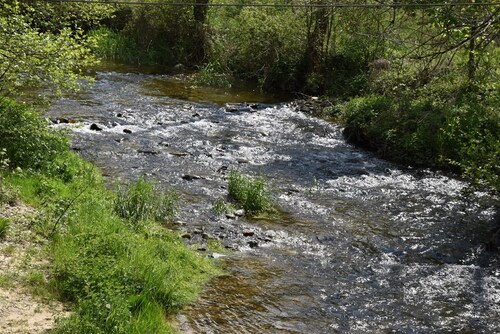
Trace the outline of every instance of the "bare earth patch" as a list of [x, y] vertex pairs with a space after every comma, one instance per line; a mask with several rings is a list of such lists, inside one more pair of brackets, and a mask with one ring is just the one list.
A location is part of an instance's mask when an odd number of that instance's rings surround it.
[[0, 241], [0, 333], [6, 334], [23, 333], [29, 334], [46, 332], [55, 326], [55, 320], [70, 315], [64, 305], [50, 297], [44, 287], [47, 279], [47, 271], [48, 261], [41, 256], [43, 243], [31, 229], [31, 222], [35, 214], [34, 210], [22, 204], [14, 206], [0, 206], [0, 217], [10, 218], [10, 227], [5, 238]]

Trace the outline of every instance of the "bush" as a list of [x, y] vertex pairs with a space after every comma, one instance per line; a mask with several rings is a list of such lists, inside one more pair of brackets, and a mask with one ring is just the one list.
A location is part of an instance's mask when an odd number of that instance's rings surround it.
[[208, 58], [211, 62], [220, 65], [222, 71], [230, 73], [239, 78], [256, 82], [266, 90], [278, 90], [295, 91], [301, 83], [297, 77], [297, 69], [302, 59], [305, 37], [302, 24], [303, 18], [301, 13], [284, 10], [277, 10], [273, 8], [237, 8], [227, 8], [219, 10], [216, 15], [209, 15], [210, 35], [210, 46]]
[[176, 216], [178, 209], [179, 196], [173, 192], [159, 192], [151, 181], [148, 181], [141, 177], [137, 182], [132, 183], [125, 188], [118, 187], [117, 194], [114, 207], [116, 212], [120, 217], [128, 219], [134, 223], [151, 219], [155, 219], [159, 221], [168, 221]]
[[448, 163], [460, 168], [465, 175], [477, 184], [488, 185], [500, 191], [500, 113], [498, 113], [498, 96], [490, 101], [477, 102], [477, 95], [472, 96], [468, 93], [465, 98], [458, 104], [452, 107], [447, 115], [445, 124], [441, 130], [444, 144], [447, 149], [447, 153], [444, 157]]
[[347, 139], [370, 149], [375, 150], [382, 156], [399, 162], [429, 166], [459, 171], [477, 184], [486, 185], [500, 190], [499, 174], [500, 158], [500, 115], [497, 109], [499, 98], [498, 94], [489, 90], [463, 86], [445, 87], [439, 79], [430, 84], [417, 90], [407, 89], [399, 92], [399, 96], [389, 97], [381, 95], [373, 95], [366, 97], [353, 98], [342, 107], [342, 118], [345, 124], [344, 133]]
[[377, 95], [372, 95], [367, 97], [360, 97], [351, 99], [343, 108], [343, 112], [342, 117], [345, 124], [344, 134], [346, 135], [347, 139], [370, 149], [376, 149], [385, 146], [387, 135], [385, 131], [388, 125], [380, 124], [382, 120], [386, 120], [392, 121], [391, 116], [394, 106], [393, 101], [385, 96]]
[[261, 177], [253, 178], [241, 175], [241, 174], [235, 171], [231, 171], [228, 178], [228, 197], [238, 203], [248, 213], [253, 214], [272, 211], [272, 203], [269, 195], [266, 189], [266, 185], [265, 180]]
[[63, 132], [52, 129], [48, 126], [48, 121], [41, 118], [39, 113], [31, 107], [0, 97], [0, 139], [0, 150], [4, 149], [9, 165], [12, 169], [19, 167], [23, 169], [34, 171], [39, 171], [46, 168], [59, 156], [66, 152], [69, 147], [69, 141]]

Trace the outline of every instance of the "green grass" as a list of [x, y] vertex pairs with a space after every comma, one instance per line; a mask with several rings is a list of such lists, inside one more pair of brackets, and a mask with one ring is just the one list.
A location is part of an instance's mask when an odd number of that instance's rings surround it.
[[118, 186], [116, 198], [114, 202], [114, 211], [121, 217], [127, 219], [134, 223], [151, 219], [155, 219], [159, 221], [169, 221], [174, 218], [178, 211], [179, 203], [179, 195], [172, 191], [159, 191], [154, 182], [141, 178], [136, 181], [130, 184], [125, 188]]
[[[74, 304], [74, 311], [70, 317], [60, 321], [53, 333], [168, 333], [172, 331], [165, 319], [185, 304], [194, 300], [205, 282], [221, 271], [210, 260], [189, 249], [179, 236], [165, 228], [161, 223], [173, 218], [178, 211], [179, 197], [176, 193], [159, 191], [157, 184], [142, 178], [126, 187], [119, 187], [117, 193], [107, 190], [100, 174], [95, 167], [69, 151], [67, 138], [63, 133], [51, 130], [33, 108], [0, 98], [0, 203], [14, 204], [17, 199], [37, 209], [38, 213], [31, 223], [31, 227], [41, 245], [46, 245], [42, 253], [27, 254], [24, 260], [26, 267], [43, 257], [50, 259], [48, 271], [31, 271], [25, 278], [24, 283], [34, 294], [49, 298], [54, 296]], [[9, 226], [8, 219], [0, 219], [0, 239], [6, 236]], [[9, 282], [3, 277], [4, 285]]]
[[3, 273], [0, 273], [0, 288], [7, 289], [13, 286], [14, 284], [14, 280], [11, 275]]
[[[86, 163], [82, 163], [82, 168], [66, 182], [63, 177], [24, 173], [4, 175], [6, 182], [18, 189], [23, 200], [38, 208], [42, 212], [34, 224], [34, 229], [49, 241], [51, 261], [49, 291], [55, 291], [60, 299], [74, 303], [75, 311], [72, 316], [60, 322], [54, 333], [168, 333], [172, 330], [164, 318], [196, 298], [203, 284], [220, 271], [212, 262], [186, 247], [181, 238], [161, 225], [161, 220], [173, 218], [177, 209], [177, 195], [159, 192], [151, 181], [140, 179], [116, 194], [106, 189], [99, 174]], [[34, 272], [26, 281], [30, 284], [45, 278]], [[117, 206], [127, 210], [117, 212]], [[131, 225], [131, 221], [142, 223]], [[71, 159], [80, 159], [74, 155]]]
[[5, 238], [7, 235], [8, 231], [10, 227], [10, 220], [6, 218], [0, 218], [0, 240]]
[[214, 203], [212, 209], [216, 214], [223, 215], [228, 214], [234, 212], [236, 208], [235, 207], [232, 203], [227, 203], [224, 199], [223, 197], [219, 197]]
[[266, 187], [266, 183], [263, 177], [254, 178], [240, 174], [239, 172], [231, 171], [228, 177], [228, 197], [244, 209], [247, 214], [256, 214], [273, 211], [273, 206], [272, 201]]
[[1, 204], [5, 204], [14, 205], [18, 200], [19, 194], [13, 188], [6, 184], [5, 183], [1, 174], [0, 175], [0, 206]]

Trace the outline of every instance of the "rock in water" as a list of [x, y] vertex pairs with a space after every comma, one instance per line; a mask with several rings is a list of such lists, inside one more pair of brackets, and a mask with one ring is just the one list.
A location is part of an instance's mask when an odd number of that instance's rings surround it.
[[90, 126], [90, 130], [97, 131], [102, 131], [103, 129], [104, 128], [95, 123], [92, 123]]

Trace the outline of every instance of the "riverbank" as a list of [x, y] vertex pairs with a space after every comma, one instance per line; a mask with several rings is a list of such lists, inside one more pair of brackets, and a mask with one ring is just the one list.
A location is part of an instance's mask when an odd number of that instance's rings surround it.
[[56, 324], [56, 319], [67, 317], [69, 313], [69, 306], [55, 299], [48, 287], [50, 262], [47, 256], [46, 245], [32, 230], [31, 226], [37, 211], [17, 200], [8, 204], [0, 203], [0, 220], [9, 222], [9, 228], [2, 236], [0, 242], [0, 332], [5, 333], [40, 333], [54, 328]]
[[[25, 275], [17, 265], [2, 274], [2, 287], [15, 294], [18, 286], [29, 287], [21, 303], [26, 303], [40, 294], [44, 299], [33, 307], [45, 316], [46, 325], [35, 328], [28, 327], [32, 333], [55, 325], [54, 333], [169, 333], [173, 330], [165, 319], [187, 303], [193, 301], [205, 283], [220, 272], [214, 262], [188, 248], [178, 234], [167, 229], [164, 224], [174, 217], [178, 203], [176, 195], [159, 188], [152, 181], [140, 180], [124, 188], [117, 194], [107, 189], [98, 170], [71, 152], [67, 146], [55, 147], [49, 144], [54, 140], [62, 144], [61, 134], [52, 129], [26, 106], [10, 102], [2, 104], [0, 112], [5, 125], [13, 110], [25, 121], [0, 127], [1, 136], [9, 146], [2, 148], [2, 171], [0, 179], [0, 196], [2, 208], [1, 266], [8, 266], [12, 262], [20, 262], [29, 269]], [[50, 304], [62, 301], [71, 309], [69, 314], [58, 305], [53, 313], [48, 312]], [[12, 320], [24, 326], [30, 322], [30, 313], [19, 313], [20, 319]], [[15, 135], [23, 133], [25, 146], [15, 146]], [[17, 217], [8, 213], [16, 210], [31, 212]], [[51, 155], [44, 151], [45, 147], [54, 147]], [[5, 307], [2, 314], [8, 317], [9, 307]], [[22, 251], [21, 245], [27, 245], [28, 251]], [[24, 159], [28, 156], [32, 157], [30, 163]], [[12, 298], [6, 297], [6, 306]], [[55, 324], [54, 317], [61, 316]], [[13, 327], [5, 330], [15, 332]], [[37, 145], [29, 145], [32, 140]], [[11, 242], [17, 238], [17, 244]]]
[[369, 95], [353, 98], [347, 101], [332, 100], [327, 98], [313, 98], [298, 100], [295, 104], [297, 109], [323, 119], [332, 120], [344, 127], [343, 134], [347, 141], [365, 149], [375, 152], [381, 158], [401, 164], [424, 168], [431, 168], [453, 173], [466, 179], [480, 189], [496, 192], [500, 191], [500, 139], [499, 114], [496, 108], [498, 104], [498, 95], [492, 91], [464, 87], [448, 87], [450, 92], [438, 98], [429, 86], [426, 91], [416, 93], [405, 92], [398, 96], [384, 95]]

